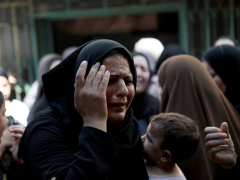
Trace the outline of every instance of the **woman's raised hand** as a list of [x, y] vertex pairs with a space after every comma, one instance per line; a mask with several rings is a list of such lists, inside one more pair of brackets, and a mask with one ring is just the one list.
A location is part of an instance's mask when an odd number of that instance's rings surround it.
[[221, 128], [213, 127], [209, 127], [205, 128], [204, 133], [205, 131], [205, 142], [206, 154], [209, 159], [219, 164], [224, 168], [226, 169], [230, 169], [236, 164], [236, 160], [237, 158], [235, 153], [234, 146], [233, 142], [229, 133], [228, 126], [226, 122], [222, 123]]
[[106, 132], [107, 121], [108, 115], [107, 107], [106, 92], [110, 74], [106, 69], [106, 68], [103, 64], [100, 68], [100, 63], [98, 62], [94, 65], [92, 67], [85, 81], [84, 77], [86, 72], [87, 66], [88, 65], [87, 61], [83, 61], [80, 66], [77, 72], [75, 79], [75, 84], [74, 101], [75, 107], [79, 113], [82, 117], [84, 122], [84, 126], [90, 126], [102, 130]]

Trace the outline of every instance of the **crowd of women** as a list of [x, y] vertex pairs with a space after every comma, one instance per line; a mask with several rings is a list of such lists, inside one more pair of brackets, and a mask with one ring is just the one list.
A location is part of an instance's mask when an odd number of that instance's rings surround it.
[[[7, 84], [10, 88], [7, 74], [4, 70], [0, 70], [0, 90], [4, 96], [0, 111], [6, 109], [6, 116], [19, 123], [6, 127], [6, 119], [0, 117], [1, 127], [1, 137], [0, 152], [1, 156], [8, 148], [12, 153], [12, 163], [6, 168], [2, 159], [0, 163], [2, 174], [7, 174], [8, 180], [15, 171], [19, 179], [63, 179], [67, 180], [82, 179], [149, 179], [145, 166], [146, 160], [143, 159], [143, 147], [141, 136], [146, 134], [151, 117], [156, 114], [173, 112], [181, 114], [194, 120], [199, 130], [200, 140], [195, 154], [185, 161], [177, 164], [187, 180], [233, 179], [239, 168], [238, 156], [240, 152], [240, 50], [240, 45], [237, 40], [223, 35], [206, 51], [201, 59], [188, 55], [178, 44], [170, 44], [164, 47], [160, 41], [154, 38], [143, 38], [136, 42], [132, 53], [121, 44], [112, 40], [102, 39], [92, 40], [78, 47], [74, 47], [64, 57], [55, 53], [46, 55], [40, 60], [38, 78], [22, 103], [19, 116], [7, 113], [15, 110], [9, 106], [15, 102], [10, 98], [10, 91], [6, 91]], [[24, 121], [21, 115], [26, 112]]]

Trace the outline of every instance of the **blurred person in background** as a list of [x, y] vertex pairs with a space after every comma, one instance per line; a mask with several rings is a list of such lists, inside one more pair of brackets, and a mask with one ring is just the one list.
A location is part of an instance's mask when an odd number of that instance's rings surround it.
[[150, 37], [146, 37], [138, 40], [134, 45], [134, 51], [136, 52], [140, 52], [147, 53], [151, 55], [154, 61], [154, 63], [150, 62], [150, 69], [154, 68], [157, 61], [161, 54], [164, 49], [164, 47], [160, 40], [159, 40], [155, 38]]
[[[36, 100], [37, 96], [38, 89], [38, 85], [39, 79], [38, 79], [36, 80], [35, 80], [31, 86], [31, 87], [25, 96], [23, 100], [23, 101], [29, 108], [30, 109], [31, 109]], [[71, 53], [78, 48], [76, 47], [78, 46], [71, 46], [65, 49], [64, 50], [61, 55], [62, 56], [61, 59], [64, 59]], [[38, 69], [38, 71], [46, 72], [47, 71], [43, 71], [39, 69]]]
[[[160, 40], [157, 39], [152, 37], [146, 37], [138, 40], [134, 45], [134, 52], [139, 52], [143, 53], [148, 56], [152, 56], [148, 58], [149, 64], [149, 68], [151, 73], [150, 80], [150, 81], [154, 82], [155, 78], [156, 80], [157, 75], [155, 70], [157, 61], [159, 58], [164, 49], [164, 47]], [[149, 94], [150, 94], [156, 98], [159, 98], [158, 93], [158, 85], [155, 83], [150, 83], [148, 90]]]
[[238, 40], [229, 36], [225, 35], [218, 37], [216, 41], [214, 42], [213, 46], [225, 45], [229, 45], [233, 46], [240, 47], [240, 44]]
[[[1, 91], [0, 92], [0, 139], [1, 137], [0, 146], [0, 157], [1, 155], [0, 162], [0, 179], [5, 179], [10, 180], [14, 180], [18, 179], [19, 180], [23, 180], [25, 179], [24, 168], [23, 160], [19, 159], [18, 159], [17, 155], [19, 143], [21, 137], [25, 129], [25, 127], [21, 125], [14, 125], [10, 126], [6, 129], [7, 125], [9, 124], [9, 120], [8, 119], [5, 115], [6, 110], [4, 97]], [[10, 148], [11, 148], [11, 157], [9, 165], [5, 163], [3, 157], [3, 153]]]
[[36, 79], [31, 85], [31, 86], [27, 93], [26, 93], [24, 98], [23, 99], [23, 103], [27, 105], [29, 109], [31, 109], [35, 101], [37, 94], [38, 85], [38, 81]]
[[75, 46], [71, 46], [66, 48], [65, 48], [62, 53], [62, 55], [61, 53], [62, 59], [64, 59], [79, 47]]
[[158, 60], [157, 60], [155, 69], [156, 75], [157, 73], [159, 68], [164, 61], [170, 57], [177, 55], [184, 54], [186, 54], [184, 50], [177, 44], [170, 44], [166, 46], [165, 47]]
[[[182, 54], [186, 54], [185, 52], [179, 45], [175, 44], [170, 44], [166, 46], [165, 47], [158, 60], [157, 61], [155, 69], [156, 75], [158, 71], [158, 70], [163, 62], [167, 59], [173, 56]], [[159, 87], [158, 80], [158, 76], [154, 76], [154, 78], [152, 78], [152, 82], [154, 82], [159, 88], [158, 89], [159, 100], [161, 101], [161, 95], [162, 91], [161, 87]]]
[[27, 125], [27, 117], [29, 113], [29, 109], [26, 104], [18, 100], [10, 98], [11, 94], [11, 86], [8, 79], [8, 75], [6, 71], [6, 70], [1, 67], [0, 68], [0, 92], [1, 90], [3, 94], [5, 99], [6, 109], [6, 116], [9, 118], [10, 122], [9, 124], [11, 125], [15, 123], [15, 122], [19, 122], [21, 124], [25, 126]]
[[205, 138], [204, 129], [208, 126], [213, 126], [220, 127], [222, 122], [227, 122], [229, 126], [229, 130], [231, 133], [231, 137], [235, 145], [236, 153], [240, 153], [240, 120], [239, 122], [240, 116], [228, 100], [219, 89], [214, 81], [202, 64], [200, 60], [190, 55], [179, 55], [175, 56], [172, 56], [163, 63], [158, 71], [159, 79], [159, 84], [162, 88], [162, 98], [160, 108], [160, 113], [174, 112], [182, 114], [194, 120], [199, 128], [200, 136], [200, 141], [198, 149], [194, 155], [190, 159], [185, 162], [178, 164], [187, 179], [202, 180], [214, 180], [215, 172], [217, 168], [217, 164], [208, 159], [205, 149]]
[[240, 81], [240, 49], [236, 47], [228, 45], [219, 45], [221, 46], [216, 46], [211, 48], [203, 54], [202, 62], [204, 66], [212, 77], [214, 81], [222, 92], [227, 98], [231, 103], [239, 114], [240, 114]]
[[33, 118], [38, 112], [43, 110], [47, 108], [48, 106], [47, 99], [46, 101], [45, 95], [43, 90], [42, 75], [49, 71], [50, 70], [62, 61], [62, 56], [58, 54], [54, 53], [52, 53], [44, 56], [40, 59], [38, 69], [38, 80], [37, 78], [38, 86], [37, 93], [34, 104], [30, 110], [27, 120], [27, 123], [30, 123]]
[[159, 113], [159, 102], [158, 98], [156, 98], [149, 94], [147, 90], [151, 82], [150, 81], [150, 69], [149, 60], [147, 56], [143, 53], [134, 52], [132, 55], [137, 74], [136, 95], [134, 101], [133, 108], [133, 112], [134, 116], [138, 121], [140, 125], [141, 129], [141, 135], [145, 134], [149, 123], [150, 117]]

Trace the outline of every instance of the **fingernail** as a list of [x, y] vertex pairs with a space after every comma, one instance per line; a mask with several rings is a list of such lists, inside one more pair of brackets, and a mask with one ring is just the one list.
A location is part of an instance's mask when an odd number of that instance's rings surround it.
[[83, 65], [87, 63], [87, 61], [82, 61], [81, 65], [82, 63]]
[[101, 69], [105, 68], [105, 65], [101, 65]]
[[98, 62], [93, 65], [95, 66], [99, 66], [101, 64]]
[[110, 74], [110, 72], [108, 71], [106, 71], [105, 74], [106, 75]]

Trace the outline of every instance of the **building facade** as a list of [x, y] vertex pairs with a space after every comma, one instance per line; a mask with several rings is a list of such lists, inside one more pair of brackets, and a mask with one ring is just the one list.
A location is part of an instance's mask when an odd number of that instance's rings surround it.
[[157, 38], [165, 45], [172, 43], [177, 43], [188, 53], [200, 58], [205, 50], [209, 48], [217, 38], [222, 35], [228, 35], [240, 40], [240, 1], [234, 0], [0, 0], [0, 66], [2, 66], [11, 72], [18, 75], [19, 85], [22, 87], [27, 84], [31, 84], [37, 77], [37, 70], [39, 58], [48, 53], [56, 52], [61, 54], [64, 49], [69, 46], [79, 46], [85, 42], [94, 38], [107, 38], [116, 40], [123, 44], [131, 51], [135, 42], [142, 37], [153, 37]]

